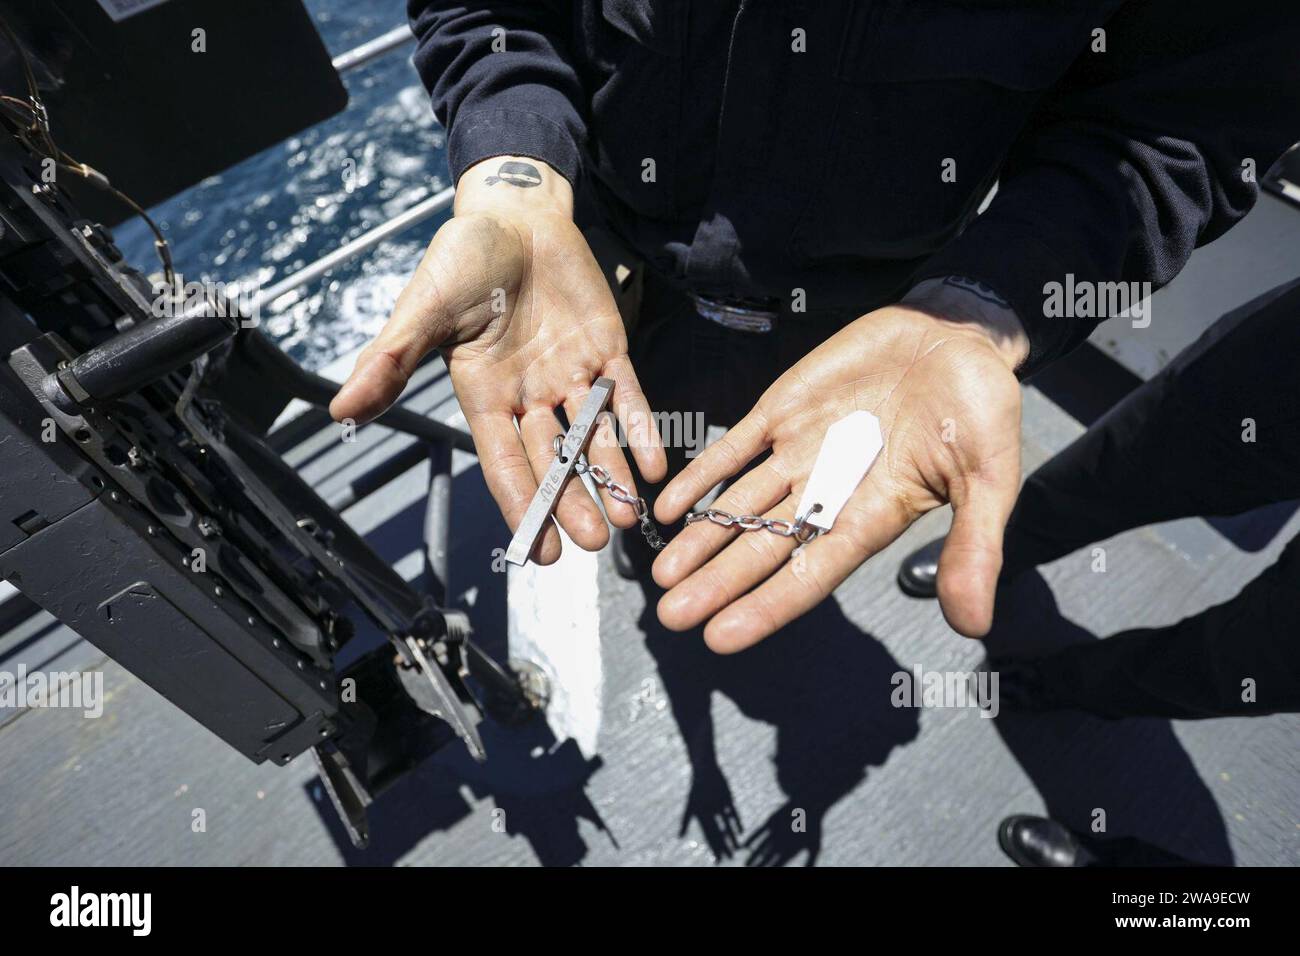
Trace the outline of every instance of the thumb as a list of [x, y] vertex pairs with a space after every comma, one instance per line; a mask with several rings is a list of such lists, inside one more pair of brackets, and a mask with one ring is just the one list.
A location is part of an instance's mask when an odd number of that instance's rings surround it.
[[422, 359], [447, 337], [450, 324], [445, 318], [445, 310], [435, 285], [422, 265], [397, 299], [392, 315], [378, 337], [362, 351], [351, 374], [330, 403], [329, 410], [335, 420], [353, 419], [360, 423], [368, 422], [378, 416], [397, 400]]
[[1017, 488], [1014, 480], [1007, 489], [985, 482], [974, 483], [959, 502], [953, 498], [954, 518], [939, 559], [937, 584], [938, 596], [943, 614], [951, 627], [965, 637], [982, 638], [992, 627], [995, 594], [1003, 560], [1002, 553], [1003, 533], [1016, 497]]

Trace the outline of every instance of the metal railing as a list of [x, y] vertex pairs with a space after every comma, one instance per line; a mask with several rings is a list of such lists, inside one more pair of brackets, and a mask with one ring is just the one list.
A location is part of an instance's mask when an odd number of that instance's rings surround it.
[[259, 293], [254, 300], [255, 311], [267, 306], [291, 291], [322, 277], [331, 270], [353, 259], [387, 239], [449, 208], [454, 200], [454, 187], [449, 187], [422, 201], [382, 224], [364, 233]]
[[[448, 187], [350, 241], [257, 294], [254, 300], [254, 310], [270, 308], [275, 301], [288, 293], [325, 276], [329, 271], [354, 259], [386, 240], [450, 208], [454, 200], [454, 187]], [[408, 27], [403, 24], [332, 59], [333, 67], [340, 73], [354, 69], [414, 42], [414, 36]]]
[[332, 64], [337, 72], [343, 73], [363, 65], [375, 59], [414, 41], [414, 36], [406, 24], [395, 28], [384, 34], [366, 42], [334, 58]]

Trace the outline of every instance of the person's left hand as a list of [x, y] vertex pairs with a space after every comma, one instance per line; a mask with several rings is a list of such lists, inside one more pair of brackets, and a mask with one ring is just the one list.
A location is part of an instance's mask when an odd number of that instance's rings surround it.
[[939, 597], [948, 622], [965, 636], [982, 636], [991, 627], [993, 596], [1000, 567], [1002, 532], [1018, 491], [1020, 390], [1013, 369], [1028, 351], [1023, 331], [1011, 312], [1011, 326], [985, 323], [977, 306], [960, 316], [959, 293], [941, 290], [934, 299], [881, 309], [856, 320], [797, 363], [766, 391], [753, 410], [687, 467], [659, 495], [654, 512], [661, 523], [677, 520], [717, 483], [736, 474], [767, 448], [772, 454], [733, 485], [711, 506], [725, 511], [791, 520], [828, 427], [855, 410], [866, 410], [879, 417], [885, 447], [828, 532], [812, 541], [791, 561], [796, 541], [764, 530], [740, 531], [704, 521], [688, 525], [658, 558], [653, 569], [655, 580], [668, 590], [657, 606], [661, 622], [671, 630], [685, 630], [708, 621], [703, 637], [715, 652], [733, 652], [751, 646], [819, 603], [862, 562], [888, 545], [920, 515], [951, 500], [955, 518], [940, 562]]

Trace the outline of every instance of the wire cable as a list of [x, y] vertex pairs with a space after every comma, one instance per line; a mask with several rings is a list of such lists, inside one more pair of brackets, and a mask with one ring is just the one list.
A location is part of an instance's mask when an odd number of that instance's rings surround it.
[[52, 137], [47, 110], [41, 97], [31, 62], [23, 45], [4, 19], [0, 16], [0, 31], [18, 54], [28, 92], [28, 100], [8, 94], [0, 94], [0, 107], [19, 128], [18, 137], [31, 150], [54, 162], [57, 168], [80, 177], [90, 185], [112, 195], [142, 219], [154, 235], [155, 249], [161, 262], [168, 287], [174, 287], [176, 283], [169, 243], [156, 223], [141, 206], [111, 183], [107, 176], [87, 164], [78, 161], [59, 148]]

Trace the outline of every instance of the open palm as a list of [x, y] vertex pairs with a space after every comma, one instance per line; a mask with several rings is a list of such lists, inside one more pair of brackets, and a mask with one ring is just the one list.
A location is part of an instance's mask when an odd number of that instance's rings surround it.
[[991, 624], [993, 592], [1001, 563], [1001, 535], [1019, 487], [1019, 383], [984, 332], [901, 305], [870, 313], [836, 334], [777, 379], [743, 420], [689, 465], [660, 495], [655, 508], [659, 521], [676, 520], [718, 482], [735, 475], [766, 449], [772, 453], [730, 486], [712, 507], [731, 512], [791, 520], [828, 427], [855, 410], [867, 410], [879, 418], [885, 445], [877, 461], [838, 516], [831, 531], [813, 541], [791, 562], [795, 540], [762, 531], [741, 531], [707, 522], [690, 524], [657, 559], [654, 578], [668, 590], [657, 609], [664, 626], [680, 631], [708, 621], [704, 638], [714, 650], [728, 652], [747, 648], [819, 603], [862, 562], [888, 545], [920, 515], [950, 500], [954, 507], [954, 524], [941, 559], [940, 600], [951, 626], [969, 636], [983, 635]]
[[[560, 430], [554, 410], [563, 406], [571, 420], [596, 377], [607, 376], [615, 381], [615, 408], [643, 474], [656, 481], [665, 471], [664, 455], [647, 404], [629, 360], [623, 325], [605, 280], [580, 232], [565, 215], [533, 214], [525, 220], [489, 213], [477, 213], [451, 218], [435, 236], [382, 333], [363, 352], [351, 377], [330, 408], [335, 417], [369, 421], [397, 398], [422, 358], [434, 348], [442, 348], [456, 394], [472, 433], [488, 486], [513, 532], [553, 458], [552, 439]], [[559, 500], [555, 517], [574, 541], [586, 549], [599, 549], [608, 541], [607, 525], [580, 482], [569, 482]], [[620, 483], [632, 486], [631, 470], [604, 420], [588, 454]], [[604, 503], [611, 522], [624, 528], [636, 523], [631, 507], [605, 496]], [[546, 564], [559, 557], [560, 538], [550, 526], [533, 557]]]

